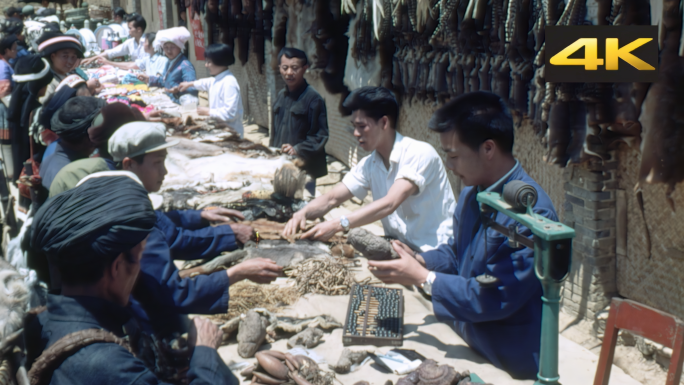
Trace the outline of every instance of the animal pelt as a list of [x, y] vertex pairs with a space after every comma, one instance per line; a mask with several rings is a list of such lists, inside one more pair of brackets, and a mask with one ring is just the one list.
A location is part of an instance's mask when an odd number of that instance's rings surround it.
[[23, 327], [24, 316], [26, 312], [30, 297], [30, 291], [21, 274], [2, 258], [0, 258], [0, 348], [5, 348], [7, 343], [19, 329]]
[[641, 115], [639, 119], [643, 127], [642, 158], [639, 175], [640, 181], [651, 184], [658, 183], [664, 183], [668, 185], [666, 199], [674, 211], [674, 201], [671, 196], [676, 184], [684, 180], [684, 168], [680, 166], [684, 161], [684, 111], [681, 107], [684, 97], [684, 59], [679, 54], [682, 21], [680, 3], [674, 0], [665, 0], [663, 4], [663, 18], [661, 30], [663, 30], [663, 48], [661, 52], [659, 79], [650, 88], [642, 107]]
[[247, 245], [244, 249], [224, 253], [218, 256], [202, 265], [188, 269], [179, 271], [179, 275], [183, 278], [203, 274], [207, 275], [227, 268], [246, 260], [258, 258], [265, 258], [275, 261], [279, 266], [284, 267], [292, 266], [309, 258], [321, 258], [330, 256], [330, 249], [326, 244], [319, 242], [314, 242], [306, 240], [299, 240], [291, 244], [287, 241], [265, 241], [259, 242], [258, 246], [248, 247], [251, 245]]
[[299, 167], [292, 163], [288, 163], [276, 170], [273, 182], [274, 192], [282, 195], [288, 198], [294, 198], [297, 196], [301, 197], [302, 191], [306, 182], [306, 173]]

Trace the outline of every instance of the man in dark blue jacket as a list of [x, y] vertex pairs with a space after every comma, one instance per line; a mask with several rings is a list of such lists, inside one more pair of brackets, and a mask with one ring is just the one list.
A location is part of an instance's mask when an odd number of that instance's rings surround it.
[[[161, 380], [139, 359], [134, 356], [129, 349], [130, 345], [123, 339], [127, 333], [124, 327], [132, 318], [126, 306], [140, 269], [140, 263], [146, 239], [154, 227], [156, 217], [146, 191], [133, 176], [118, 176], [92, 178], [81, 185], [48, 200], [36, 214], [31, 231], [31, 246], [45, 254], [50, 262], [59, 269], [62, 280], [61, 295], [49, 295], [46, 310], [38, 315], [38, 320], [31, 323], [27, 336], [41, 335], [39, 344], [27, 344], [30, 358], [40, 355], [30, 368], [29, 375], [34, 383], [36, 379], [45, 379], [44, 383], [55, 385], [68, 384], [162, 384]], [[238, 384], [237, 380], [221, 359], [216, 350], [221, 341], [221, 332], [207, 320], [196, 317], [190, 343], [193, 351], [187, 376], [189, 384]], [[71, 349], [58, 348], [67, 342]]]
[[[451, 323], [456, 331], [470, 346], [488, 359], [496, 366], [519, 378], [535, 378], [538, 370], [541, 326], [542, 288], [534, 272], [534, 254], [532, 249], [510, 247], [505, 236], [483, 226], [476, 196], [481, 190], [502, 193], [504, 184], [518, 179], [531, 185], [538, 191], [538, 199], [533, 212], [553, 220], [558, 219], [550, 198], [544, 191], [523, 169], [512, 153], [514, 138], [513, 123], [509, 112], [498, 96], [485, 92], [474, 92], [457, 97], [435, 112], [429, 124], [430, 129], [440, 133], [442, 146], [446, 154], [446, 165], [467, 186], [460, 194], [453, 224], [454, 234], [449, 242], [432, 251], [417, 254], [396, 240], [393, 246], [402, 258], [389, 262], [369, 262], [373, 273], [384, 282], [422, 286], [425, 292], [431, 296], [435, 314], [440, 321]], [[520, 233], [532, 238], [531, 231], [500, 212], [491, 217], [505, 227], [515, 225]], [[495, 277], [496, 281], [491, 285], [481, 285], [475, 278], [484, 274]]]
[[[190, 278], [181, 278], [173, 260], [190, 260], [215, 257], [224, 251], [234, 250], [252, 238], [254, 231], [250, 226], [237, 224], [209, 227], [210, 222], [226, 222], [231, 215], [241, 218], [237, 211], [223, 209], [199, 211], [195, 210], [164, 212], [156, 211], [157, 222], [147, 241], [141, 264], [141, 274], [133, 294], [136, 301], [140, 303], [149, 317], [151, 325], [158, 334], [164, 335], [172, 331], [184, 331], [182, 314], [218, 314], [227, 312], [229, 299], [228, 286], [245, 278], [260, 283], [268, 283], [281, 274], [281, 268], [271, 260], [257, 259], [246, 261], [226, 270]], [[138, 177], [148, 192], [155, 192], [160, 189], [167, 171], [164, 165], [168, 147], [175, 145], [178, 141], [166, 142], [165, 126], [159, 123], [133, 122], [122, 126], [109, 138], [109, 152], [113, 159], [124, 170], [130, 171]]]

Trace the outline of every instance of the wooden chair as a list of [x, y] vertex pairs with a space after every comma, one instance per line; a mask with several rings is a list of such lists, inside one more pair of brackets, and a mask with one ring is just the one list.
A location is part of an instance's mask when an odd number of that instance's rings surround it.
[[679, 385], [682, 371], [684, 340], [684, 321], [672, 315], [632, 301], [624, 299], [612, 298], [610, 312], [606, 324], [606, 328], [595, 377], [594, 385], [607, 385], [610, 376], [619, 329], [627, 330], [670, 348], [673, 350], [667, 378], [666, 385]]

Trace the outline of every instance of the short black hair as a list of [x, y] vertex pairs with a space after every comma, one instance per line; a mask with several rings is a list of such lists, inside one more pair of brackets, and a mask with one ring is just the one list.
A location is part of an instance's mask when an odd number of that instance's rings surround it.
[[308, 60], [305, 52], [301, 50], [295, 48], [289, 47], [285, 47], [281, 49], [278, 55], [278, 62], [279, 64], [283, 55], [290, 59], [295, 58], [299, 58], [302, 62], [302, 66], [308, 65]]
[[145, 31], [146, 27], [146, 22], [144, 18], [140, 15], [136, 13], [132, 13], [126, 20], [129, 24], [130, 23], [132, 22], [134, 27], [137, 28], [142, 28], [143, 32]]
[[18, 15], [21, 13], [20, 10], [14, 7], [11, 7], [7, 10], [6, 15], [9, 17], [17, 17], [14, 15]]
[[441, 133], [456, 130], [459, 140], [472, 149], [477, 151], [486, 140], [493, 140], [501, 150], [507, 153], [512, 153], [514, 141], [514, 127], [512, 118], [509, 110], [499, 96], [490, 92], [478, 91], [460, 95], [449, 101], [435, 112], [428, 123], [428, 128], [433, 131]]
[[368, 116], [377, 121], [384, 116], [388, 117], [391, 126], [394, 128], [397, 121], [399, 108], [398, 103], [393, 93], [388, 89], [383, 87], [365, 86], [355, 90], [344, 100], [343, 107], [352, 111], [361, 110]]
[[14, 44], [18, 42], [18, 38], [14, 35], [10, 35], [5, 37], [0, 40], [0, 55], [4, 56], [5, 55], [7, 50], [11, 50]]
[[232, 47], [228, 45], [224, 44], [210, 44], [205, 50], [205, 58], [210, 60], [214, 65], [221, 66], [229, 66], [235, 63], [235, 59]]
[[[145, 152], [144, 154], [138, 155], [134, 157], [128, 157], [137, 164], [139, 165], [144, 163], [144, 159], [147, 154]], [[123, 161], [119, 162], [117, 162], [115, 166], [117, 170], [123, 170]]]
[[119, 7], [117, 7], [113, 10], [113, 14], [116, 16], [124, 17], [126, 16], [126, 12], [123, 8]]
[[[62, 283], [73, 285], [85, 285], [94, 284], [104, 277], [105, 272], [119, 256], [117, 255], [111, 258], [105, 258], [99, 259], [86, 263], [76, 265], [66, 264], [59, 264], [58, 268], [61, 278]], [[134, 256], [129, 251], [124, 253], [126, 261], [130, 263], [136, 263]]]
[[146, 41], [146, 45], [147, 44], [151, 47], [153, 47], [154, 40], [156, 39], [156, 32], [148, 32], [150, 33], [146, 33], [143, 35]]

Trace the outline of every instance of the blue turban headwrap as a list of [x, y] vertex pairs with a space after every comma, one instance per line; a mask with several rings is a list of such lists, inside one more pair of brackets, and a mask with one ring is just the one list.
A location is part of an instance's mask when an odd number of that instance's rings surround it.
[[132, 249], [146, 238], [153, 228], [156, 221], [156, 216], [147, 192], [141, 184], [126, 176], [109, 176], [90, 179], [76, 187], [49, 199], [36, 213], [31, 229], [31, 247], [44, 252], [49, 261], [59, 266], [84, 264], [102, 258], [112, 259], [121, 253]]

